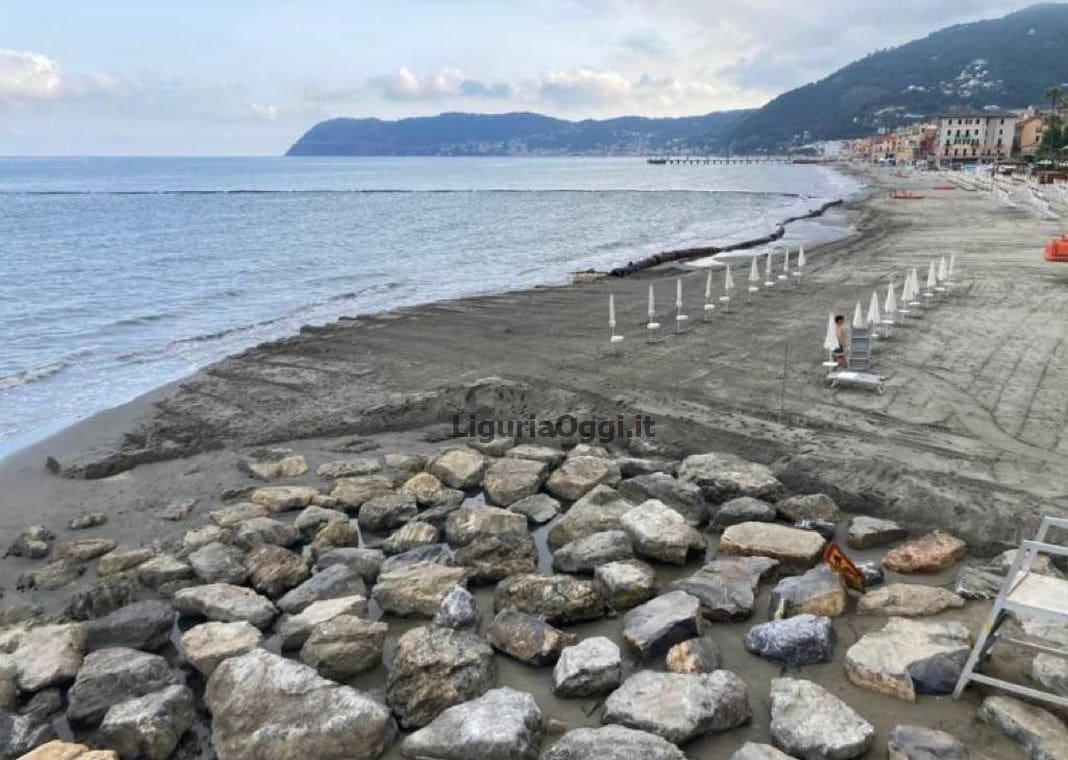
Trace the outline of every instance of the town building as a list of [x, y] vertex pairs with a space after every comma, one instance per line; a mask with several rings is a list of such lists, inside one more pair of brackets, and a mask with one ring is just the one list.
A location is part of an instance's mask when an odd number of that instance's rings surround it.
[[983, 159], [1007, 158], [1011, 155], [1016, 134], [1016, 114], [1004, 111], [968, 110], [955, 110], [940, 114], [938, 118], [939, 130], [935, 155], [941, 159], [972, 161]]

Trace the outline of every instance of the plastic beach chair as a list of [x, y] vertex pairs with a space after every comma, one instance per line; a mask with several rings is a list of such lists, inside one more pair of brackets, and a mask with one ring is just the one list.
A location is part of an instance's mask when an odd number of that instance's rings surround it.
[[703, 307], [702, 321], [707, 322], [713, 317], [716, 308], [715, 304], [709, 303], [705, 303]]
[[719, 301], [723, 306], [723, 313], [729, 313], [730, 309], [730, 303], [731, 299], [729, 295], [724, 295], [719, 297]]
[[659, 341], [660, 336], [660, 322], [651, 321], [646, 324], [647, 332], [647, 342], [651, 343]]
[[1041, 644], [1004, 637], [999, 629], [1009, 615], [1037, 618], [1055, 625], [1068, 627], [1068, 580], [1043, 575], [1032, 571], [1032, 565], [1039, 554], [1068, 557], [1068, 545], [1046, 541], [1050, 528], [1068, 529], [1068, 519], [1045, 516], [1042, 521], [1035, 539], [1022, 541], [1012, 566], [995, 600], [989, 616], [981, 631], [958, 679], [953, 696], [958, 699], [967, 684], [972, 681], [988, 686], [1005, 690], [1030, 699], [1045, 701], [1068, 709], [1068, 697], [1020, 685], [1013, 682], [974, 672], [978, 663], [998, 641], [1068, 659], [1068, 652], [1046, 643]]
[[874, 390], [880, 395], [885, 392], [887, 377], [867, 372], [863, 372], [845, 369], [829, 372], [826, 378], [832, 388], [836, 388], [842, 385], [858, 386]]
[[856, 371], [865, 372], [871, 368], [872, 362], [872, 331], [867, 328], [851, 328], [846, 365], [846, 369]]
[[895, 324], [895, 320], [891, 317], [888, 317], [881, 320], [879, 324], [881, 324], [883, 328], [883, 337], [888, 338], [892, 337]]

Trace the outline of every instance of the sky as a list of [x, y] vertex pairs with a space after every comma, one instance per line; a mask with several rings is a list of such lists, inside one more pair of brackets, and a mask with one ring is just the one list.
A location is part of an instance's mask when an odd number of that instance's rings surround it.
[[1031, 3], [1008, 0], [613, 0], [249, 0], [77, 0], [0, 0], [0, 155], [279, 155], [316, 121], [336, 116], [398, 118], [452, 111], [495, 113], [523, 110], [574, 119], [624, 115], [673, 116], [759, 106], [778, 94], [819, 78], [875, 50], [901, 44], [951, 24], [1001, 16]]

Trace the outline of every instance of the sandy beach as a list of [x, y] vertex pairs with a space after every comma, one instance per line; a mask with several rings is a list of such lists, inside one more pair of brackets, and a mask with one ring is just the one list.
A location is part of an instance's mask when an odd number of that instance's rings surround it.
[[[170, 549], [221, 505], [224, 491], [262, 485], [236, 466], [257, 446], [281, 446], [305, 456], [309, 472], [279, 483], [330, 487], [314, 470], [325, 461], [400, 451], [431, 456], [446, 444], [453, 414], [466, 418], [650, 416], [656, 423], [650, 451], [673, 460], [715, 450], [768, 466], [790, 494], [828, 493], [847, 515], [867, 515], [899, 521], [914, 537], [932, 529], [945, 529], [968, 542], [973, 563], [1006, 550], [1033, 533], [1041, 515], [1068, 516], [1068, 326], [1068, 269], [1043, 262], [1042, 247], [1061, 225], [997, 203], [988, 193], [935, 189], [939, 176], [916, 173], [907, 183], [923, 200], [894, 200], [887, 191], [901, 180], [865, 172], [869, 195], [844, 207], [858, 234], [810, 252], [802, 283], [757, 296], [749, 305], [737, 290], [731, 311], [700, 321], [705, 271], [669, 267], [626, 277], [445, 302], [344, 320], [233, 356], [182, 382], [91, 418], [0, 463], [0, 541], [5, 547], [27, 526], [41, 523], [63, 539], [97, 537]], [[961, 701], [928, 695], [913, 703], [877, 695], [847, 681], [840, 657], [861, 636], [884, 625], [884, 616], [840, 617], [836, 660], [802, 669], [781, 667], [747, 653], [741, 643], [751, 623], [766, 621], [771, 584], [763, 585], [752, 621], [711, 625], [725, 665], [748, 683], [754, 720], [744, 728], [700, 738], [684, 746], [687, 758], [725, 757], [745, 741], [768, 741], [770, 679], [785, 673], [819, 682], [873, 723], [878, 738], [865, 758], [885, 757], [886, 736], [895, 724], [910, 723], [948, 730], [991, 758], [1024, 758], [1021, 748], [974, 717], [983, 692], [971, 688]], [[827, 314], [866, 309], [874, 289], [882, 302], [891, 279], [899, 293], [906, 270], [917, 267], [923, 280], [932, 257], [956, 255], [957, 273], [953, 294], [875, 346], [875, 371], [889, 377], [886, 393], [828, 388], [820, 366]], [[534, 668], [497, 654], [498, 682], [531, 692], [545, 715], [571, 727], [599, 725], [599, 699], [565, 700], [552, 696], [550, 668]], [[20, 576], [40, 566], [40, 561], [6, 556], [0, 563], [5, 606], [33, 603], [57, 614], [74, 592], [93, 582], [93, 572], [59, 591], [16, 590]], [[623, 645], [619, 618], [566, 626], [569, 634], [607, 636]], [[646, 341], [646, 293], [654, 285], [665, 335], [657, 342]], [[978, 628], [990, 606], [984, 601], [939, 615]], [[701, 558], [681, 567], [656, 564], [658, 590], [702, 567]], [[682, 334], [673, 334], [675, 282], [682, 277], [689, 324]], [[163, 507], [180, 498], [197, 500], [190, 517], [175, 522], [156, 519]], [[951, 585], [956, 568], [932, 575], [905, 576], [887, 572], [887, 581]], [[618, 355], [608, 353], [608, 295], [613, 293], [622, 342]], [[75, 533], [66, 526], [83, 512], [104, 512], [107, 524]], [[424, 622], [388, 617], [387, 660], [399, 634]], [[386, 683], [384, 667], [352, 681], [373, 694]], [[550, 568], [545, 526], [535, 529], [541, 571]], [[484, 623], [492, 619], [493, 588], [476, 592]], [[1011, 673], [1026, 672], [1027, 663], [1005, 656], [993, 666]], [[201, 735], [183, 745], [187, 757], [205, 757]], [[353, 438], [365, 441], [366, 453], [338, 453]], [[878, 560], [885, 549], [852, 552], [857, 558]], [[748, 267], [735, 266], [733, 275], [743, 291]], [[722, 293], [722, 272], [715, 271], [715, 294]], [[65, 478], [44, 466], [52, 456]], [[384, 757], [401, 757], [395, 744]]]

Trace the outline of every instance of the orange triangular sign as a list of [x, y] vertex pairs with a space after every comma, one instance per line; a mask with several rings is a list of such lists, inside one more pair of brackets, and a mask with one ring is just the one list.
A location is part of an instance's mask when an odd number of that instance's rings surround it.
[[848, 587], [863, 593], [866, 591], [863, 575], [854, 563], [842, 550], [836, 542], [830, 542], [824, 550], [823, 559], [831, 568], [835, 572], [841, 576]]

